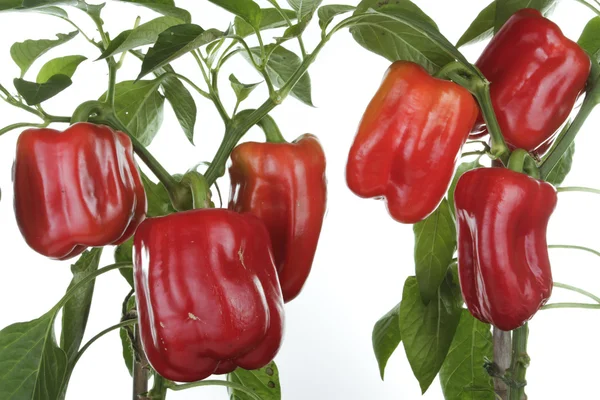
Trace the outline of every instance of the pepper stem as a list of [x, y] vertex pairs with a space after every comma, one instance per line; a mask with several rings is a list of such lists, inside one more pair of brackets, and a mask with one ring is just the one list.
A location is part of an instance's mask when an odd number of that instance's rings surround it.
[[208, 183], [203, 175], [195, 171], [189, 171], [184, 176], [181, 182], [182, 185], [189, 187], [192, 197], [192, 201], [191, 208], [196, 209], [215, 207], [211, 200], [211, 194]]
[[523, 172], [534, 178], [539, 179], [540, 177], [540, 172], [537, 166], [535, 161], [528, 152], [522, 149], [518, 149], [513, 151], [510, 157], [507, 165], [508, 169], [512, 170], [516, 172]]
[[287, 143], [281, 132], [279, 128], [273, 118], [269, 115], [265, 115], [258, 123], [258, 124], [264, 132], [266, 137], [267, 142], [272, 143]]
[[527, 353], [528, 327], [527, 323], [521, 327], [513, 330], [512, 347], [512, 358], [510, 371], [510, 376], [509, 395], [508, 400], [526, 400], [525, 387], [527, 383], [525, 378], [527, 369], [530, 363], [530, 359]]

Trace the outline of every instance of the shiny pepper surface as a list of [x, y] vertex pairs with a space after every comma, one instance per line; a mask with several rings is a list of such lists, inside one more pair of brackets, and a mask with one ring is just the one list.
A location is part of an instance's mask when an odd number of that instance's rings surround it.
[[395, 220], [405, 223], [415, 223], [424, 219], [436, 209], [449, 187], [457, 159], [477, 116], [478, 108], [471, 94], [465, 89], [451, 82], [432, 77], [421, 67], [414, 63], [399, 61], [393, 63], [387, 72], [379, 89], [365, 111], [349, 155], [346, 173], [348, 186], [356, 194], [364, 198], [384, 197], [390, 214]]
[[[564, 36], [556, 24], [542, 16], [539, 11], [532, 9], [522, 9], [514, 14], [493, 38], [475, 64], [491, 83], [490, 92], [495, 112], [503, 134], [508, 144], [514, 148], [520, 148], [531, 151], [552, 140], [554, 135], [569, 115], [578, 97], [584, 89], [591, 67], [590, 59], [578, 45]], [[474, 127], [474, 132], [486, 132], [481, 118]]]
[[480, 168], [465, 173], [458, 181], [454, 195], [458, 228], [458, 265], [461, 288], [465, 302], [470, 312], [481, 321], [488, 322], [505, 331], [513, 330], [527, 322], [550, 297], [553, 284], [546, 239], [546, 232], [548, 221], [556, 205], [557, 197], [556, 191], [552, 185], [504, 168]]
[[134, 276], [140, 332], [143, 346], [150, 364], [162, 376], [173, 381], [190, 382], [200, 380], [212, 375], [231, 372], [238, 366], [249, 370], [261, 368], [272, 360], [280, 347], [283, 331], [283, 300], [270, 248], [270, 240], [264, 224], [255, 216], [222, 209], [203, 209], [177, 213], [157, 218], [149, 218], [140, 225], [134, 237]]
[[250, 142], [242, 144], [235, 148], [231, 155], [232, 164], [230, 168], [231, 190], [229, 208], [239, 212], [250, 212], [260, 218], [265, 224], [271, 237], [275, 262], [285, 302], [292, 300], [299, 294], [309, 275], [315, 254], [326, 209], [326, 179], [325, 174], [326, 162], [323, 150], [316, 136], [305, 134], [292, 143], [260, 143]]
[[145, 217], [146, 207], [146, 196], [133, 156], [131, 139], [122, 132], [116, 132], [106, 126], [100, 126], [88, 123], [76, 123], [62, 133], [51, 129], [27, 129], [18, 138], [14, 170], [14, 204], [17, 222], [21, 232], [30, 247], [45, 256], [57, 259], [67, 259], [82, 253], [87, 247], [120, 244], [129, 238]]

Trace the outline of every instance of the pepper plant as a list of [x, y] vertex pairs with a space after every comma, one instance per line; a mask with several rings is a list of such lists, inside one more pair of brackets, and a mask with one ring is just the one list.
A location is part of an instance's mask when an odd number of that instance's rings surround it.
[[[84, 352], [105, 334], [120, 331], [125, 363], [133, 378], [133, 399], [164, 400], [170, 392], [211, 385], [226, 386], [231, 399], [277, 400], [283, 398], [274, 357], [284, 343], [285, 304], [298, 297], [309, 276], [326, 210], [325, 154], [317, 138], [309, 134], [287, 143], [270, 113], [290, 96], [312, 106], [310, 67], [335, 35], [348, 31], [359, 45], [392, 63], [361, 121], [347, 161], [348, 188], [361, 197], [384, 198], [392, 219], [413, 226], [415, 237], [415, 274], [406, 280], [398, 303], [373, 328], [373, 348], [382, 379], [388, 359], [401, 345], [424, 394], [438, 375], [446, 400], [475, 399], [526, 400], [528, 320], [540, 309], [571, 307], [600, 308], [598, 296], [552, 279], [545, 231], [560, 192], [581, 191], [600, 193], [598, 189], [561, 186], [572, 165], [575, 137], [600, 99], [600, 3], [595, 0], [576, 0], [598, 15], [587, 23], [577, 43], [570, 41], [549, 18], [557, 0], [494, 0], [481, 12], [454, 46], [440, 31], [435, 22], [410, 0], [364, 0], [356, 4], [321, 4], [321, 0], [265, 0], [206, 0], [232, 14], [227, 27], [202, 27], [194, 23], [194, 15], [171, 0], [114, 0], [154, 11], [155, 18], [144, 22], [131, 13], [131, 30], [107, 32], [105, 6], [80, 0], [9, 0], [0, 2], [1, 12], [42, 13], [68, 22], [75, 30], [59, 33], [55, 39], [34, 38], [13, 44], [9, 52], [21, 75], [0, 85], [2, 101], [31, 115], [32, 120], [3, 127], [0, 135], [19, 135], [14, 166], [14, 209], [22, 237], [34, 251], [53, 259], [76, 259], [71, 283], [62, 299], [40, 318], [8, 326], [0, 331], [0, 399], [67, 399], [70, 378]], [[147, 148], [162, 127], [164, 101], [170, 105], [185, 137], [197, 145], [198, 108], [211, 105], [224, 123], [223, 140], [211, 161], [192, 160], [185, 175], [166, 170]], [[132, 287], [123, 301], [121, 320], [83, 343], [97, 276], [119, 271]], [[107, 89], [59, 116], [46, 112], [44, 102], [77, 86], [78, 66], [93, 62], [106, 65]], [[34, 61], [57, 46], [66, 47], [75, 36], [82, 36], [97, 53], [95, 62], [77, 54], [55, 58], [42, 65], [34, 82], [29, 77]], [[222, 67], [235, 57], [242, 57], [262, 81], [245, 83], [232, 73], [226, 88], [219, 79]], [[587, 297], [596, 303], [547, 303], [553, 288], [567, 289]], [[492, 38], [475, 65], [467, 60], [459, 48]], [[181, 58], [195, 65], [203, 78], [200, 82], [178, 72], [170, 63]], [[231, 158], [229, 204], [223, 203], [219, 183]], [[245, 102], [261, 84], [268, 94], [257, 108], [245, 108]], [[118, 74], [126, 62], [141, 65], [136, 80], [122, 80]], [[238, 143], [254, 125], [264, 130], [265, 142]], [[320, 29], [321, 39], [312, 49], [302, 40], [305, 30]], [[114, 244], [114, 263], [100, 268], [100, 254]], [[221, 93], [232, 89], [237, 100], [233, 109], [225, 106]], [[96, 26], [94, 33], [81, 28], [76, 19], [86, 18]], [[152, 174], [141, 173], [135, 162], [143, 163]], [[474, 162], [456, 163], [466, 156], [478, 156]], [[227, 375], [227, 380], [207, 379], [213, 374]], [[207, 101], [198, 106], [192, 92]], [[60, 338], [55, 337], [54, 326], [60, 325]], [[484, 167], [486, 157], [494, 168]]]

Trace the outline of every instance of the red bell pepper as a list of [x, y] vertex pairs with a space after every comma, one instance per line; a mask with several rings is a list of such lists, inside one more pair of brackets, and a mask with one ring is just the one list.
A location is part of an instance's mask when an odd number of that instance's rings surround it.
[[275, 267], [272, 258], [269, 235], [263, 223], [254, 215], [237, 213], [224, 209], [202, 209], [171, 214], [167, 216], [147, 219], [139, 226], [134, 238], [134, 279], [141, 340], [149, 362], [160, 375], [173, 381], [190, 382], [200, 380], [212, 375], [231, 372], [238, 366], [249, 370], [263, 367], [273, 359], [280, 347], [283, 333], [283, 301]]
[[550, 297], [553, 284], [546, 240], [546, 232], [548, 221], [557, 203], [557, 193], [552, 185], [504, 168], [480, 168], [463, 173], [457, 184], [454, 197], [458, 227], [458, 265], [462, 294], [469, 311], [477, 318], [506, 331], [515, 329], [529, 320]]
[[247, 142], [236, 147], [231, 155], [232, 164], [230, 168], [231, 190], [229, 208], [239, 212], [250, 212], [260, 218], [266, 225], [272, 241], [274, 256], [285, 302], [292, 300], [298, 295], [309, 275], [315, 254], [326, 209], [326, 185], [325, 170], [326, 164], [324, 152], [317, 138], [308, 134], [302, 136], [292, 143], [263, 143]]
[[51, 129], [27, 129], [18, 138], [14, 170], [14, 204], [17, 223], [23, 236], [30, 247], [39, 253], [55, 259], [67, 259], [82, 253], [88, 246], [102, 246], [121, 243], [127, 240], [145, 217], [146, 207], [146, 198], [140, 175], [133, 157], [131, 140], [123, 132], [115, 132], [107, 126], [100, 126], [88, 123], [76, 123], [62, 133]]
[[346, 173], [348, 186], [356, 195], [367, 198], [385, 198], [389, 212], [395, 220], [405, 223], [415, 223], [424, 219], [436, 209], [450, 185], [454, 169], [462, 146], [465, 142], [477, 116], [478, 108], [471, 94], [465, 89], [454, 83], [432, 77], [421, 67], [414, 63], [399, 61], [393, 63], [387, 72], [379, 89], [365, 111], [349, 155]]
[[[475, 64], [491, 83], [490, 92], [495, 112], [503, 134], [509, 146], [531, 151], [553, 139], [556, 132], [569, 115], [578, 97], [584, 89], [591, 67], [590, 59], [585, 52], [574, 42], [565, 37], [560, 29], [555, 23], [543, 17], [539, 11], [532, 9], [521, 9], [510, 18], [493, 38]], [[480, 117], [472, 131], [481, 133], [486, 133], [484, 122]]]

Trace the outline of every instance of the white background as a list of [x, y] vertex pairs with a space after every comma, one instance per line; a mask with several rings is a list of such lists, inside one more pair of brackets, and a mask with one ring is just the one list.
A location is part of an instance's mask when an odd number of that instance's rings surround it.
[[[400, 300], [404, 279], [414, 273], [412, 227], [398, 224], [387, 215], [383, 202], [356, 198], [346, 187], [344, 176], [346, 157], [362, 112], [378, 86], [389, 62], [357, 46], [348, 31], [342, 31], [327, 45], [310, 71], [316, 108], [309, 108], [291, 98], [272, 113], [289, 140], [309, 131], [319, 136], [328, 156], [329, 206], [312, 274], [301, 296], [286, 306], [287, 330], [283, 347], [277, 357], [284, 400], [319, 399], [419, 399], [421, 393], [400, 345], [388, 364], [385, 383], [381, 381], [371, 346], [372, 325]], [[530, 325], [531, 366], [528, 372], [528, 393], [530, 399], [597, 398], [597, 375], [599, 310], [551, 310], [538, 313]], [[71, 278], [69, 262], [51, 261], [31, 251], [22, 240], [15, 223], [12, 206], [11, 173], [17, 131], [0, 137], [0, 185], [3, 195], [0, 204], [0, 327], [39, 317], [61, 298]], [[97, 342], [83, 357], [73, 376], [67, 399], [130, 399], [130, 379], [123, 362], [118, 334], [113, 332]], [[200, 161], [211, 159], [223, 134], [223, 125], [209, 102], [198, 97], [199, 114], [194, 147], [184, 137], [169, 106], [165, 108], [165, 123], [149, 150], [173, 173], [182, 172]], [[599, 199], [592, 194], [559, 194], [559, 204], [549, 227], [549, 243], [577, 244], [598, 248]], [[18, 71], [8, 54], [12, 42], [30, 39], [50, 38], [73, 30], [68, 24], [53, 17], [33, 14], [5, 13], [0, 14], [2, 68], [1, 83], [9, 88]], [[104, 91], [107, 75], [104, 63], [88, 61], [80, 66], [74, 77], [74, 85], [47, 104], [47, 111], [61, 115], [70, 114], [78, 103], [99, 97]], [[117, 271], [98, 278], [86, 339], [119, 321], [121, 302], [129, 288]], [[600, 259], [577, 251], [551, 250], [555, 280], [600, 294]], [[488, 0], [459, 1], [420, 0], [416, 3], [437, 22], [443, 33], [454, 43]], [[565, 184], [600, 187], [597, 152], [600, 145], [598, 130], [600, 113], [595, 112], [581, 132], [572, 173]], [[143, 8], [111, 2], [104, 10], [106, 26], [113, 36], [132, 26], [138, 14], [146, 21], [156, 16]], [[591, 12], [575, 2], [563, 1], [552, 17], [570, 38], [577, 39]], [[180, 0], [177, 5], [191, 10], [195, 24], [225, 30], [231, 16], [205, 1]], [[35, 63], [27, 77], [32, 81], [45, 61], [62, 55], [83, 54], [93, 61], [99, 54], [81, 36], [66, 45], [55, 49]], [[243, 83], [261, 80], [239, 56], [221, 72], [222, 93], [229, 108], [234, 100], [227, 79], [232, 69]], [[224, 388], [200, 388], [185, 392], [168, 394], [170, 399], [227, 399]], [[0, 107], [1, 125], [34, 120], [33, 116], [2, 103]], [[175, 63], [176, 68], [200, 84], [202, 77], [189, 56]], [[137, 60], [128, 56], [127, 67], [120, 71], [119, 80], [135, 78], [140, 66]], [[93, 36], [94, 28], [79, 10], [69, 9], [70, 15]], [[583, 301], [587, 299], [556, 289], [551, 301]], [[307, 45], [311, 50], [320, 38], [315, 20], [308, 30]], [[265, 98], [264, 88], [255, 92], [245, 107], [258, 106]], [[436, 379], [423, 399], [443, 398]], [[474, 62], [482, 48], [479, 44], [463, 51]], [[112, 263], [112, 249], [106, 249], [101, 264]], [[253, 130], [245, 139], [263, 140], [259, 131]], [[219, 182], [227, 197], [228, 183], [225, 177]]]

